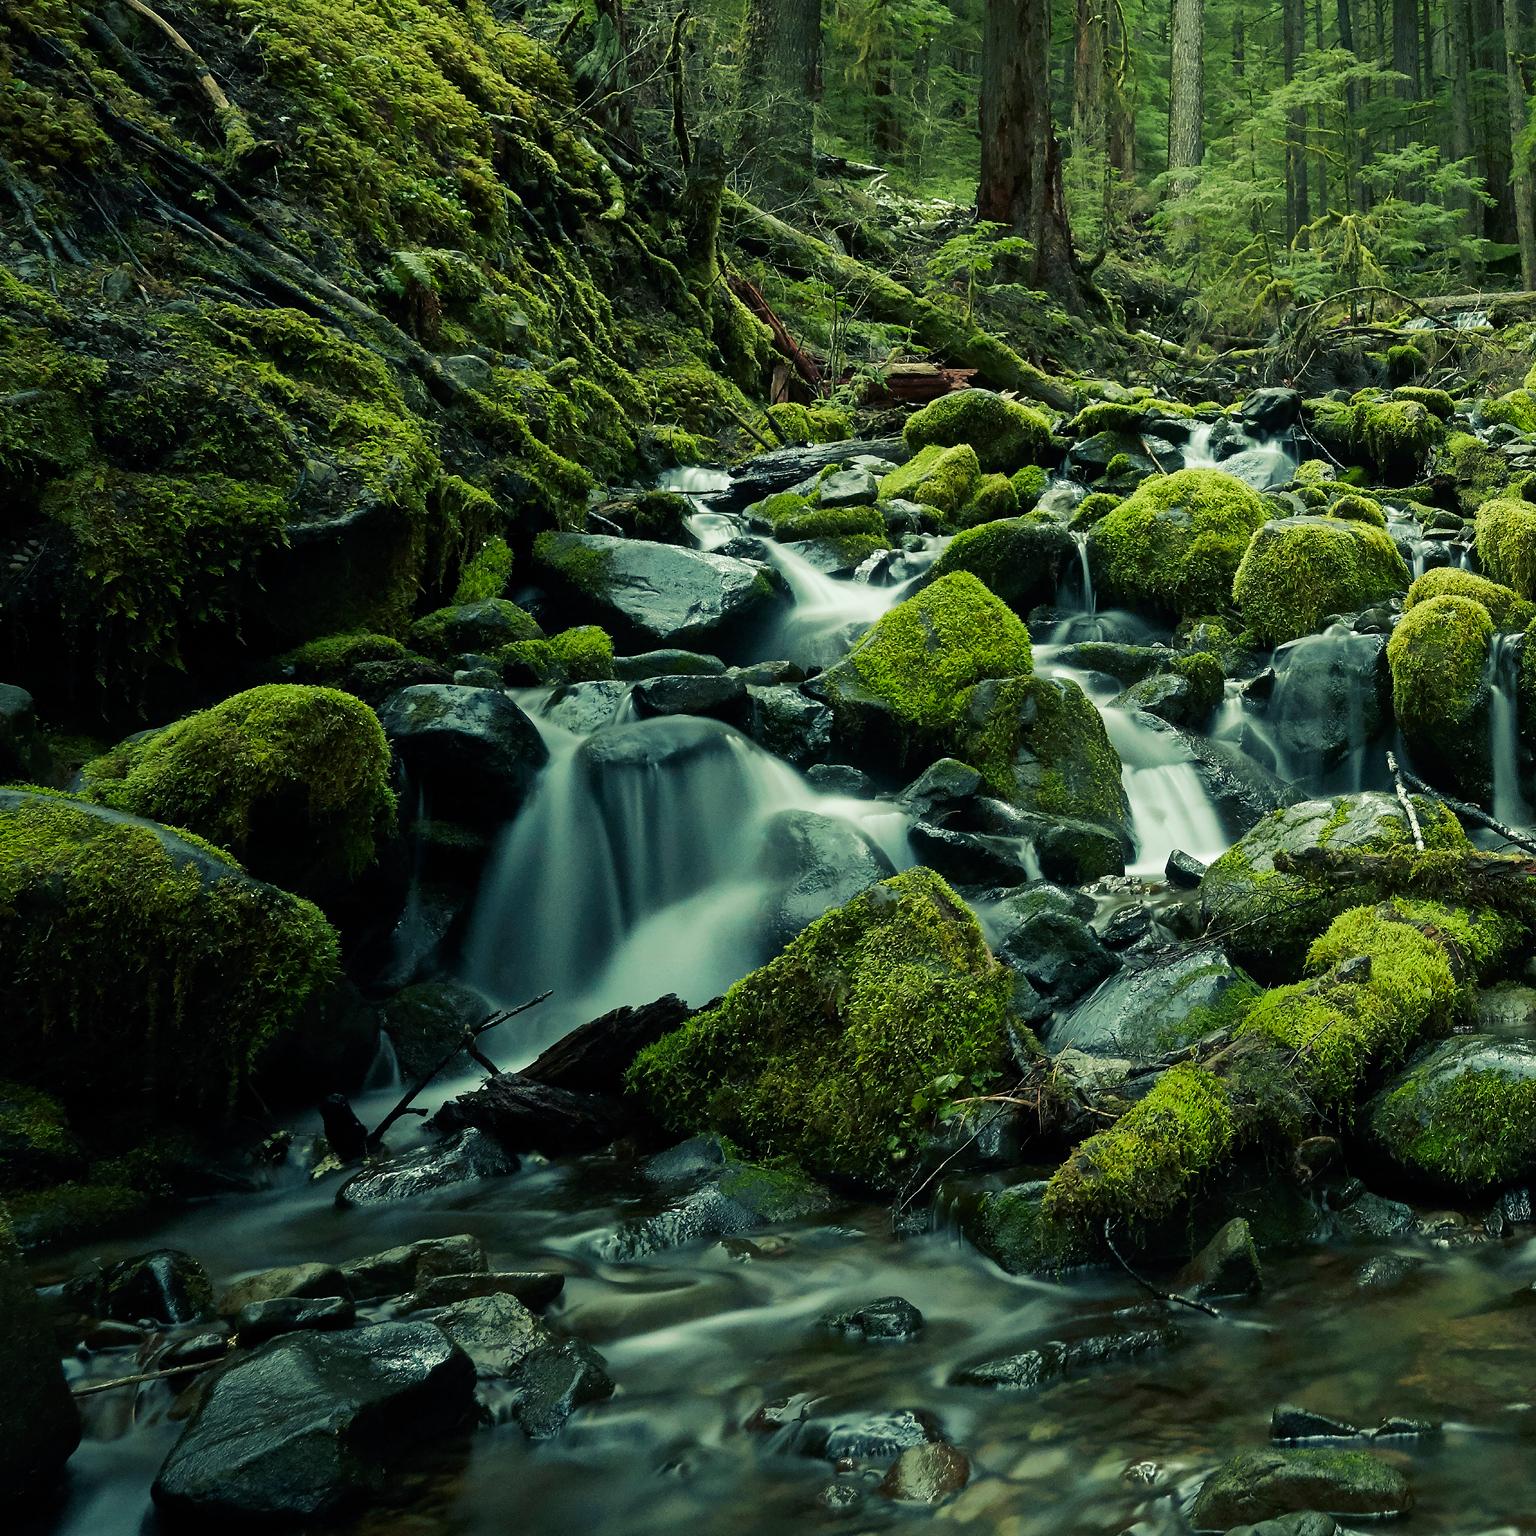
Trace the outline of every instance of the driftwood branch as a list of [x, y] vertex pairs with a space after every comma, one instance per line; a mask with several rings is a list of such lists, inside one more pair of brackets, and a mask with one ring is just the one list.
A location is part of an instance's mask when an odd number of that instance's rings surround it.
[[1103, 1240], [1111, 1255], [1130, 1278], [1156, 1300], [1165, 1303], [1179, 1305], [1201, 1312], [1219, 1320], [1222, 1315], [1218, 1309], [1203, 1301], [1177, 1293], [1162, 1290], [1134, 1269], [1118, 1250], [1113, 1241], [1111, 1220], [1105, 1219], [1103, 1231]]
[[1386, 755], [1387, 765], [1394, 779], [1396, 795], [1405, 812], [1411, 831], [1415, 847], [1420, 852], [1424, 851], [1425, 844], [1417, 813], [1405, 786], [1403, 776], [1394, 753], [1389, 750]]
[[1401, 770], [1404, 779], [1417, 791], [1441, 801], [1459, 817], [1476, 823], [1492, 831], [1507, 841], [1532, 853], [1536, 853], [1536, 840], [1528, 834], [1510, 828], [1476, 805], [1444, 794], [1405, 768]]
[[101, 1381], [89, 1382], [71, 1387], [72, 1395], [78, 1398], [95, 1395], [128, 1386], [135, 1386], [151, 1382], [170, 1379], [200, 1372], [220, 1363], [220, 1358], [188, 1363], [159, 1370]]

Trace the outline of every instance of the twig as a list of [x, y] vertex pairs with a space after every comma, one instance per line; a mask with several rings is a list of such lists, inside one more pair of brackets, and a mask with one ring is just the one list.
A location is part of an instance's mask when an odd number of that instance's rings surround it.
[[1387, 765], [1394, 779], [1397, 798], [1405, 811], [1411, 830], [1416, 851], [1424, 852], [1425, 844], [1417, 813], [1405, 786], [1402, 773], [1394, 753], [1389, 750], [1386, 755]]
[[1111, 1236], [1111, 1221], [1106, 1217], [1103, 1233], [1104, 1241], [1112, 1256], [1129, 1277], [1156, 1299], [1165, 1303], [1178, 1304], [1201, 1312], [1219, 1320], [1222, 1315], [1219, 1310], [1202, 1301], [1176, 1293], [1162, 1291], [1131, 1267], [1115, 1246]]
[[203, 93], [218, 113], [235, 111], [229, 99], [213, 77], [199, 54], [173, 26], [142, 0], [121, 0], [129, 9], [160, 30], [174, 48], [186, 58]]
[[1457, 816], [1474, 821], [1492, 831], [1509, 842], [1532, 853], [1536, 853], [1536, 840], [1505, 825], [1477, 806], [1448, 795], [1436, 789], [1405, 768], [1401, 770], [1404, 779], [1417, 791], [1440, 801], [1450, 808]]
[[72, 1396], [85, 1397], [127, 1386], [132, 1386], [181, 1376], [205, 1370], [219, 1363], [218, 1359], [190, 1362], [174, 1367], [103, 1381], [91, 1382], [71, 1387]]

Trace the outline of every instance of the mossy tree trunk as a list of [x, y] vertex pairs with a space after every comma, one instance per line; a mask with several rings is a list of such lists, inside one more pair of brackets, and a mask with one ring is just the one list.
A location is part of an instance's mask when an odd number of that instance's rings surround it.
[[781, 212], [804, 199], [811, 189], [814, 151], [814, 105], [821, 38], [821, 0], [750, 0], [746, 19], [739, 96], [738, 159], [753, 196], [764, 205]]

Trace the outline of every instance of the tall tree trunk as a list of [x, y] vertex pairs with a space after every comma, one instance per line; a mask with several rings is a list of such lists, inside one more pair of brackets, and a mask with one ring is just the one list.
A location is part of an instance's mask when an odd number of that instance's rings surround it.
[[1520, 33], [1518, 0], [1503, 0], [1506, 71], [1511, 139], [1511, 178], [1523, 287], [1528, 290], [1536, 288], [1536, 190], [1533, 186], [1530, 155], [1521, 153], [1517, 143], [1525, 130], [1528, 116], [1527, 97], [1520, 61]]
[[1204, 63], [1202, 43], [1203, 0], [1173, 0], [1171, 28], [1168, 163], [1171, 172], [1200, 166], [1203, 157]]
[[[1360, 161], [1357, 121], [1361, 99], [1358, 85], [1352, 83], [1346, 87], [1341, 152], [1344, 196], [1340, 199], [1343, 211], [1349, 212], [1356, 203], [1355, 190], [1359, 185], [1357, 172]], [[1337, 0], [1336, 16], [1340, 47], [1359, 56], [1351, 0]]]
[[1082, 157], [1092, 174], [1106, 220], [1106, 236], [1109, 210], [1108, 183], [1108, 38], [1107, 5], [1114, 0], [1077, 0], [1072, 101], [1072, 148], [1074, 157]]
[[[1469, 160], [1474, 153], [1471, 85], [1472, 51], [1471, 24], [1471, 0], [1448, 0], [1451, 89], [1450, 151], [1452, 160]], [[1464, 233], [1470, 238], [1481, 236], [1483, 204], [1476, 198], [1469, 195], [1461, 199], [1464, 210]], [[1469, 257], [1462, 263], [1464, 275], [1469, 279], [1473, 276], [1476, 263]]]
[[1059, 147], [1052, 118], [1049, 93], [1041, 88], [1049, 73], [1051, 21], [1049, 0], [987, 0], [980, 99], [981, 165], [977, 205], [979, 218], [1008, 225], [1034, 246], [1033, 285], [1052, 291], [1080, 308], [1086, 296], [1076, 268], [1063, 193]]
[[746, 177], [750, 196], [769, 208], [782, 209], [807, 195], [812, 177], [814, 142], [814, 102], [821, 37], [821, 0], [749, 0], [740, 75], [737, 155]]
[[1127, 182], [1135, 177], [1136, 169], [1135, 114], [1133, 101], [1127, 91], [1127, 77], [1131, 55], [1126, 35], [1123, 9], [1117, 0], [1109, 0], [1107, 11], [1108, 136], [1107, 148], [1110, 164], [1115, 174]]
[[[1307, 118], [1305, 109], [1292, 109], [1287, 116], [1286, 168], [1287, 172], [1287, 237], [1292, 239], [1309, 218], [1309, 198], [1307, 152]], [[1297, 64], [1305, 43], [1305, 23], [1304, 0], [1282, 0], [1282, 47], [1284, 80], [1288, 83], [1294, 78]]]
[[1420, 58], [1418, 11], [1416, 0], [1392, 0], [1392, 69], [1406, 78], [1396, 84], [1396, 94], [1405, 104], [1396, 137], [1397, 147], [1404, 147], [1411, 139], [1407, 104], [1416, 100], [1419, 92]]

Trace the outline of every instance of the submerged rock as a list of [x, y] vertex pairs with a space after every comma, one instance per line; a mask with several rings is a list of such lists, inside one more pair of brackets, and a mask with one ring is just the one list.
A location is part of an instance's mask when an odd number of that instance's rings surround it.
[[897, 1459], [880, 1484], [880, 1493], [897, 1502], [936, 1504], [966, 1486], [970, 1477], [970, 1461], [962, 1451], [943, 1441], [907, 1448]]
[[1198, 1529], [1223, 1531], [1238, 1523], [1260, 1521], [1300, 1511], [1320, 1511], [1333, 1515], [1383, 1519], [1406, 1514], [1414, 1502], [1406, 1480], [1394, 1466], [1371, 1453], [1321, 1450], [1247, 1452], [1229, 1459], [1208, 1478], [1192, 1510], [1191, 1521]]
[[827, 1316], [821, 1319], [820, 1326], [830, 1331], [867, 1340], [903, 1340], [913, 1337], [922, 1329], [924, 1321], [921, 1312], [910, 1302], [899, 1296], [890, 1296], [866, 1303], [850, 1311]]
[[338, 1190], [336, 1200], [341, 1207], [384, 1204], [488, 1178], [502, 1177], [518, 1171], [518, 1159], [472, 1125], [450, 1140], [396, 1157], [372, 1162], [350, 1177]]
[[161, 1469], [152, 1492], [163, 1517], [185, 1527], [206, 1529], [209, 1522], [227, 1520], [274, 1525], [333, 1519], [362, 1506], [382, 1492], [395, 1459], [414, 1446], [461, 1423], [472, 1407], [475, 1370], [468, 1356], [431, 1323], [384, 1323], [343, 1334], [308, 1333], [282, 1339], [229, 1367], [216, 1378]]
[[1258, 1293], [1263, 1287], [1263, 1274], [1258, 1252], [1248, 1220], [1237, 1216], [1224, 1224], [1177, 1278], [1174, 1290], [1200, 1298], [1235, 1296]]
[[1087, 1319], [1077, 1323], [1066, 1337], [1045, 1339], [1014, 1354], [991, 1359], [957, 1372], [953, 1379], [957, 1384], [1016, 1392], [1032, 1391], [1049, 1383], [1087, 1370], [1170, 1348], [1180, 1342], [1180, 1334], [1164, 1312], [1146, 1308], [1134, 1308], [1102, 1320]]

